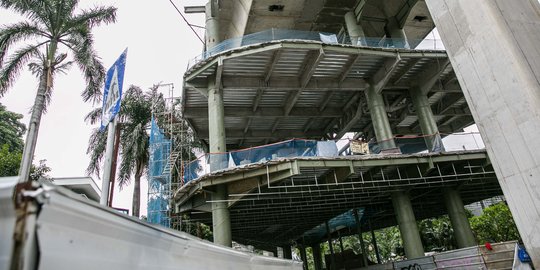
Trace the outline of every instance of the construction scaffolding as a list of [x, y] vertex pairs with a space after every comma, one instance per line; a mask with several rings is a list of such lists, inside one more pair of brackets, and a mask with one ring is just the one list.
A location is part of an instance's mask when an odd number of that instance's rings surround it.
[[172, 192], [183, 184], [183, 165], [193, 158], [191, 153], [193, 137], [186, 122], [181, 114], [181, 110], [175, 108], [180, 105], [179, 98], [175, 96], [173, 84], [161, 84], [157, 87], [168, 87], [168, 97], [165, 98], [165, 109], [161, 112], [154, 112], [154, 116], [152, 120], [150, 132], [150, 153], [148, 177], [148, 222], [180, 230], [181, 218], [173, 214], [171, 203]]

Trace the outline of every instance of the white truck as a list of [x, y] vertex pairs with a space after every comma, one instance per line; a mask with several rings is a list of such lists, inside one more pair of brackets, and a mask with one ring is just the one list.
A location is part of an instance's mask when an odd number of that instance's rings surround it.
[[124, 269], [128, 270], [143, 269], [302, 269], [302, 262], [260, 256], [235, 250], [204, 241], [184, 233], [146, 223], [86, 199], [66, 189], [51, 184], [39, 183], [16, 185], [17, 177], [0, 178], [0, 269], [18, 270], [23, 269], [101, 269]]

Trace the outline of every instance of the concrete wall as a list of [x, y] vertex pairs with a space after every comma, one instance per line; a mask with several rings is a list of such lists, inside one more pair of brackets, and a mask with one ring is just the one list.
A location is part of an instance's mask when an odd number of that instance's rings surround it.
[[450, 1], [434, 0], [426, 0], [427, 4], [444, 43], [455, 71], [475, 120], [486, 144], [489, 155], [521, 235], [536, 267], [540, 267], [540, 44], [540, 5], [537, 0], [454, 0]]

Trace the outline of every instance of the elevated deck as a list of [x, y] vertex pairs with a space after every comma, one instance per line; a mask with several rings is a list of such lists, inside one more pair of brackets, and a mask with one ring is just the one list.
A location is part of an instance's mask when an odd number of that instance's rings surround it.
[[317, 157], [284, 159], [248, 165], [211, 173], [190, 182], [175, 193], [177, 211], [190, 212], [193, 219], [211, 224], [210, 208], [212, 202], [209, 195], [215, 185], [226, 184], [229, 192], [228, 198], [232, 227], [233, 240], [246, 244], [269, 248], [290, 243], [290, 241], [319, 243], [322, 239], [310, 239], [302, 236], [305, 232], [351, 209], [363, 209], [363, 214], [370, 220], [373, 229], [395, 225], [396, 221], [390, 198], [390, 192], [398, 190], [407, 190], [411, 192], [411, 198], [416, 218], [420, 219], [437, 216], [446, 213], [441, 189], [446, 186], [458, 186], [464, 203], [470, 203], [502, 193], [485, 151], [478, 150], [446, 153], [430, 154], [353, 156], [328, 158]]
[[362, 132], [367, 139], [374, 137], [373, 127], [364, 91], [371, 84], [384, 95], [393, 134], [421, 134], [416, 114], [413, 110], [409, 90], [413, 85], [420, 85], [427, 95], [441, 133], [457, 132], [474, 122], [445, 52], [438, 50], [416, 50], [393, 48], [377, 48], [325, 43], [307, 40], [280, 40], [240, 47], [213, 55], [194, 65], [185, 73], [183, 93], [183, 113], [199, 137], [207, 142], [209, 136], [207, 94], [207, 88], [210, 81], [220, 85], [223, 95], [226, 139], [229, 150], [269, 143], [291, 138], [319, 139], [324, 138], [338, 138], [347, 132]]

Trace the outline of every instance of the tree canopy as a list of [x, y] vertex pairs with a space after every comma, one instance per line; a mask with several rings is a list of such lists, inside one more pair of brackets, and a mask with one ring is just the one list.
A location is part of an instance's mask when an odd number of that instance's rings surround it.
[[0, 146], [4, 145], [8, 145], [8, 151], [22, 152], [24, 144], [22, 138], [26, 130], [26, 126], [20, 121], [24, 115], [13, 112], [7, 110], [5, 106], [0, 103]]
[[116, 7], [97, 7], [81, 11], [77, 7], [80, 0], [0, 0], [0, 7], [13, 11], [23, 16], [25, 20], [13, 24], [0, 26], [0, 97], [2, 97], [14, 83], [25, 66], [39, 79], [37, 90], [24, 147], [19, 174], [20, 182], [29, 181], [31, 166], [36, 146], [41, 117], [51, 99], [55, 75], [65, 71], [74, 64], [81, 70], [86, 81], [86, 87], [81, 94], [84, 101], [99, 101], [101, 97], [101, 87], [104, 81], [105, 71], [94, 49], [94, 42], [91, 30], [98, 25], [111, 23], [116, 20]]

